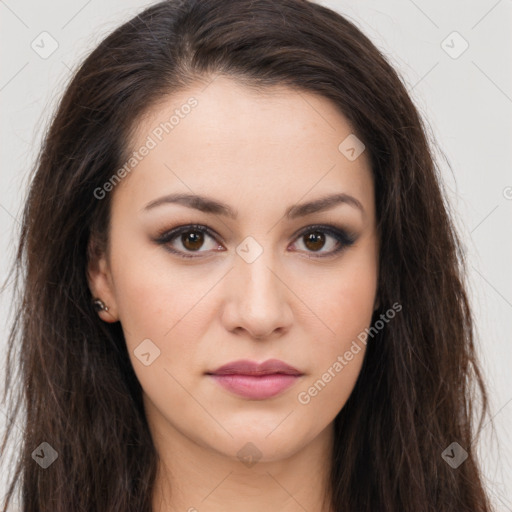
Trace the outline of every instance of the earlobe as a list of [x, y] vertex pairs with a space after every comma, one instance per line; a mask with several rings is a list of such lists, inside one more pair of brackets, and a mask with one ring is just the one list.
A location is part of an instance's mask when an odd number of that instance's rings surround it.
[[[112, 316], [112, 315], [108, 306], [101, 299], [97, 298], [93, 298], [92, 303], [94, 308], [97, 313], [103, 313], [99, 315], [103, 320], [108, 322], [112, 322], [116, 321]], [[105, 313], [106, 313], [110, 316], [105, 316], [104, 312]]]

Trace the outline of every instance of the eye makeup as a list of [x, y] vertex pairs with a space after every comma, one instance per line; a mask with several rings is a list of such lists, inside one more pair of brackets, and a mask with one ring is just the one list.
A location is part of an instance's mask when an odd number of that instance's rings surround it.
[[[211, 250], [196, 250], [193, 244], [203, 246], [207, 238], [211, 238], [214, 242], [214, 252], [222, 252], [226, 250], [219, 241], [220, 237], [208, 226], [200, 224], [187, 224], [163, 230], [152, 240], [169, 252], [179, 257], [187, 259], [205, 257], [200, 253], [207, 253]], [[322, 252], [313, 250], [304, 250], [292, 252], [304, 252], [313, 258], [324, 258], [331, 257], [340, 253], [354, 244], [357, 238], [355, 234], [343, 228], [326, 224], [314, 224], [304, 228], [294, 235], [294, 240], [309, 237], [303, 244], [309, 243], [326, 242], [331, 238], [334, 242], [335, 248], [331, 250]], [[182, 249], [178, 249], [173, 245], [177, 242], [181, 243]], [[185, 235], [189, 235], [188, 239]]]

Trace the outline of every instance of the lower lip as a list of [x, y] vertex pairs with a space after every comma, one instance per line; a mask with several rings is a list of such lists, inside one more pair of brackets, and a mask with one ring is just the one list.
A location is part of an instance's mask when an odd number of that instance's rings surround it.
[[228, 375], [209, 375], [224, 388], [240, 396], [251, 399], [260, 400], [273, 397], [283, 392], [295, 383], [299, 376], [295, 375], [279, 374], [270, 374], [258, 376], [251, 375], [232, 374]]

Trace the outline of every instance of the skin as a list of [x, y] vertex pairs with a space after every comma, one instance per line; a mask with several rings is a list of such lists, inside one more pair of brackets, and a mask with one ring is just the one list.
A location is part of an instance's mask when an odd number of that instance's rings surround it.
[[[378, 256], [373, 180], [366, 152], [351, 162], [337, 148], [353, 129], [328, 98], [277, 86], [258, 93], [221, 75], [207, 86], [199, 83], [164, 99], [141, 120], [129, 146], [135, 150], [142, 146], [153, 129], [193, 96], [199, 103], [113, 190], [109, 250], [88, 266], [90, 291], [106, 303], [110, 311], [98, 313], [103, 322], [121, 322], [132, 364], [143, 389], [145, 411], [160, 461], [153, 501], [153, 511], [256, 512], [263, 510], [329, 512], [329, 503], [323, 505], [334, 433], [332, 421], [347, 401], [361, 369], [365, 345], [306, 405], [297, 398], [320, 378], [370, 324], [376, 304]], [[305, 374], [279, 396], [263, 400], [242, 398], [227, 391], [204, 373], [237, 359], [263, 360], [279, 358]], [[144, 211], [146, 204], [169, 193], [201, 194], [223, 202], [238, 212], [237, 220], [169, 203]], [[209, 226], [217, 236], [185, 247], [180, 236], [167, 245], [197, 257], [184, 260], [153, 241], [161, 231], [193, 223]], [[359, 201], [365, 212], [346, 202], [290, 221], [283, 216], [287, 207], [335, 193], [346, 193]], [[338, 254], [321, 258], [337, 247], [337, 240], [327, 233], [324, 243], [308, 244], [303, 229], [314, 224], [328, 224], [350, 230], [358, 238]], [[147, 338], [161, 351], [149, 366], [143, 365], [133, 351]], [[235, 249], [250, 235], [264, 251], [249, 264]], [[260, 459], [250, 467], [236, 455], [250, 453], [247, 442], [257, 447]]]

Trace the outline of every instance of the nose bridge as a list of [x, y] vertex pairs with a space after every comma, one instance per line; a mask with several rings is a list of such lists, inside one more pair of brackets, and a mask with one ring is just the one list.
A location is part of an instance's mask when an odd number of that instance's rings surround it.
[[276, 329], [285, 326], [291, 319], [285, 286], [275, 274], [275, 270], [277, 258], [271, 247], [263, 247], [263, 243], [258, 242], [252, 237], [247, 237], [236, 249], [237, 254], [228, 286], [230, 290], [229, 319], [230, 329], [243, 328], [256, 337], [267, 336]]
[[279, 281], [272, 270], [275, 266], [275, 257], [271, 247], [265, 248], [253, 239], [242, 242], [237, 249], [238, 258], [235, 264], [235, 274], [242, 284], [241, 297], [242, 301], [245, 296], [253, 307], [266, 307], [270, 306], [272, 302], [277, 303], [281, 295], [281, 290], [279, 288]]

